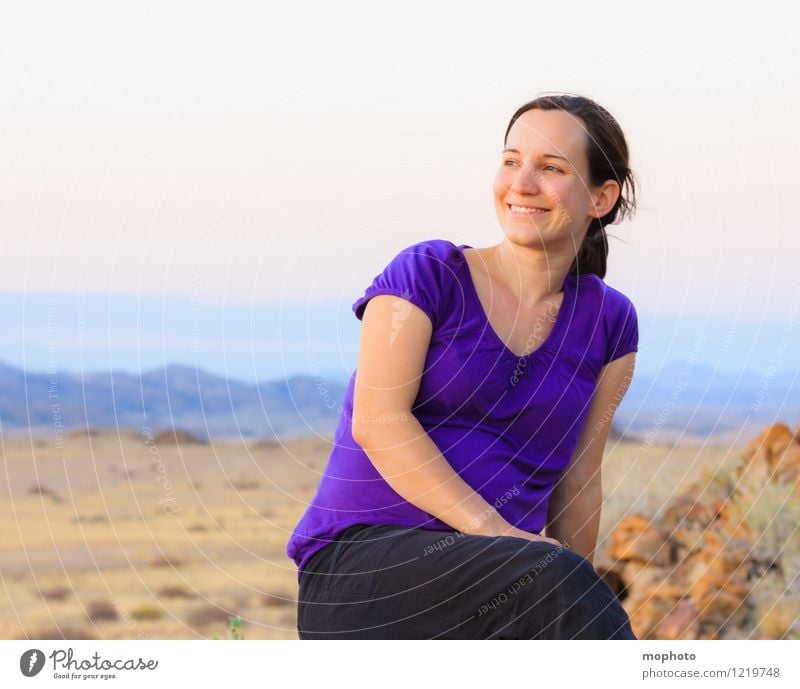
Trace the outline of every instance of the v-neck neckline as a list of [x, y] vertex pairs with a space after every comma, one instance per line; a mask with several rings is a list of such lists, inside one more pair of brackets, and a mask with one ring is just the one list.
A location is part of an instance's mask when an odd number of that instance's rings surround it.
[[508, 347], [494, 329], [482, 304], [473, 280], [469, 264], [464, 253], [464, 248], [475, 248], [469, 245], [463, 244], [456, 246], [461, 257], [464, 281], [467, 285], [467, 290], [483, 321], [483, 330], [510, 356], [517, 360], [529, 359], [540, 354], [544, 350], [548, 349], [558, 336], [567, 318], [567, 307], [571, 307], [572, 299], [572, 291], [574, 276], [568, 273], [565, 278], [562, 289], [563, 297], [551, 331], [541, 344], [533, 351], [526, 354], [517, 354]]

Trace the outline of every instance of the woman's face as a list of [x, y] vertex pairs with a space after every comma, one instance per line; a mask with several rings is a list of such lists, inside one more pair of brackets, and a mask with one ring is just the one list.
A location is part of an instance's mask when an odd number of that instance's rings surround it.
[[587, 134], [580, 119], [562, 111], [533, 109], [525, 112], [517, 119], [509, 132], [493, 187], [496, 213], [506, 236], [516, 244], [527, 246], [544, 246], [575, 254], [582, 241], [591, 219], [605, 215], [614, 204], [615, 196], [610, 205], [602, 188], [592, 188], [588, 181], [588, 162], [585, 151]]

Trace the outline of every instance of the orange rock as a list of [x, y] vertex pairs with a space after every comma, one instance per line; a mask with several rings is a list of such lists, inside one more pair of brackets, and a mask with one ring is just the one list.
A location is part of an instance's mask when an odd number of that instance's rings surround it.
[[608, 553], [613, 562], [621, 562], [634, 560], [659, 566], [671, 564], [670, 549], [667, 538], [646, 518], [640, 515], [630, 515], [621, 521], [619, 525], [613, 532]]
[[774, 424], [761, 432], [747, 447], [737, 467], [692, 486], [687, 492], [671, 501], [657, 524], [641, 515], [632, 515], [622, 520], [611, 535], [609, 553], [612, 563], [605, 573], [628, 613], [638, 638], [667, 640], [690, 639], [752, 638], [753, 603], [749, 596], [758, 563], [754, 561], [753, 549], [757, 536], [744, 518], [745, 506], [757, 502], [768, 481], [793, 482], [800, 498], [800, 424], [794, 435], [785, 424]]
[[737, 480], [736, 493], [748, 500], [753, 501], [757, 500], [761, 492], [762, 488], [770, 479], [771, 471], [766, 459], [762, 457], [748, 463], [741, 464], [736, 470]]
[[732, 618], [743, 618], [747, 611], [745, 606], [749, 589], [747, 570], [743, 565], [740, 554], [734, 547], [732, 556], [725, 550], [717, 552], [715, 557], [707, 561], [698, 559], [692, 572], [693, 580], [688, 593], [698, 612], [698, 617], [702, 623], [715, 622], [722, 625]]
[[682, 588], [663, 582], [649, 585], [643, 584], [635, 588], [635, 592], [626, 602], [626, 608], [629, 612], [629, 616], [636, 635], [640, 638], [656, 638], [657, 629], [664, 619], [669, 615], [683, 595]]
[[623, 575], [622, 569], [597, 565], [595, 569], [598, 575], [609, 587], [620, 601], [624, 600], [628, 595]]
[[741, 508], [737, 503], [732, 500], [727, 500], [720, 510], [720, 517], [715, 526], [715, 528], [730, 539], [742, 540], [751, 544], [754, 539], [754, 535], [751, 528], [747, 523]]
[[664, 512], [662, 520], [663, 525], [673, 528], [682, 524], [685, 520], [687, 515], [694, 507], [696, 503], [696, 497], [690, 494], [686, 494], [677, 497], [672, 500]]
[[698, 634], [700, 625], [695, 607], [691, 600], [683, 599], [678, 602], [662, 619], [655, 627], [653, 633], [654, 638], [661, 640], [667, 640], [696, 639]]
[[674, 549], [676, 562], [681, 562], [692, 556], [704, 546], [705, 542], [703, 537], [704, 529], [702, 526], [690, 524], [685, 528], [676, 528], [670, 535], [670, 541]]
[[800, 474], [800, 444], [792, 443], [779, 455], [775, 458], [774, 469], [778, 479], [786, 482], [790, 482], [797, 479]]
[[770, 426], [766, 429], [755, 439], [748, 445], [745, 451], [745, 456], [748, 461], [752, 461], [758, 456], [763, 457], [770, 468], [773, 467], [775, 458], [788, 446], [794, 441], [795, 436], [789, 428], [789, 427], [782, 423], [778, 423]]
[[701, 630], [697, 637], [698, 640], [716, 640], [720, 639], [719, 633], [717, 629], [709, 628], [703, 628], [701, 625]]
[[735, 576], [747, 576], [748, 568], [752, 559], [752, 546], [750, 542], [742, 539], [731, 539], [725, 538], [714, 530], [709, 529], [704, 532], [703, 537], [706, 545], [698, 553], [695, 561], [704, 565], [718, 576], [728, 579]]
[[615, 569], [620, 572], [626, 590], [631, 594], [644, 584], [646, 585], [657, 579], [658, 575], [644, 563], [639, 561], [628, 561], [622, 564], [622, 568], [616, 567]]
[[703, 487], [698, 485], [693, 488], [689, 494], [681, 496], [672, 501], [665, 511], [660, 523], [662, 527], [671, 531], [679, 531], [694, 530], [697, 525], [704, 528], [721, 517], [728, 497], [708, 497], [701, 501], [697, 496], [703, 492]]

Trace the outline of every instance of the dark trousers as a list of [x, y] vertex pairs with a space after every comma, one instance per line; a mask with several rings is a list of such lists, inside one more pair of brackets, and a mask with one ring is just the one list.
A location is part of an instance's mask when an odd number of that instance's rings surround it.
[[510, 536], [480, 536], [387, 525], [373, 526], [358, 524], [340, 533], [337, 539], [313, 555], [301, 577], [298, 600], [298, 631], [300, 639], [635, 639], [628, 616], [612, 591], [585, 558], [565, 548]]

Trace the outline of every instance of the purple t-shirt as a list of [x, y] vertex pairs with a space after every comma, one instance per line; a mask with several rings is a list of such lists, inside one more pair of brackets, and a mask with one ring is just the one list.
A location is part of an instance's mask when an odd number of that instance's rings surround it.
[[[638, 348], [638, 319], [632, 301], [594, 274], [566, 276], [563, 286], [564, 296], [551, 331], [543, 343], [533, 340], [530, 353], [521, 357], [508, 349], [490, 325], [476, 291], [462, 250], [470, 245], [456, 245], [445, 239], [432, 239], [409, 246], [395, 256], [351, 308], [360, 320], [367, 302], [375, 295], [391, 294], [415, 304], [428, 315], [434, 326], [413, 414], [455, 471], [511, 524], [525, 531], [539, 533], [544, 529], [549, 497], [557, 480], [572, 457], [602, 366]], [[298, 582], [308, 559], [353, 524], [391, 524], [452, 532], [453, 528], [402, 498], [380, 475], [362, 448], [352, 438], [354, 371], [348, 384], [332, 451], [315, 495], [288, 541], [286, 553], [298, 566]], [[404, 302], [398, 301], [398, 323], [403, 320]]]

